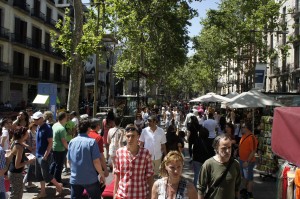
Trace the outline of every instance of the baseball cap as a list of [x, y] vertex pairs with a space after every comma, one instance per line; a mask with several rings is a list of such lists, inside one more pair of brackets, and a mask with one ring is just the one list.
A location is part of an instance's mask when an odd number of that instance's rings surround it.
[[32, 119], [36, 119], [34, 120], [39, 119], [42, 117], [43, 117], [43, 113], [39, 111], [37, 112], [36, 112], [32, 115]]

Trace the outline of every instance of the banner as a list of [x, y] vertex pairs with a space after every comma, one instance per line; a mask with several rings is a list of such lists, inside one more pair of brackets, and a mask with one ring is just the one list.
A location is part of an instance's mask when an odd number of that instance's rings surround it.
[[264, 87], [266, 72], [267, 64], [263, 64], [259, 63], [257, 65], [256, 63], [255, 74], [255, 88], [260, 90], [263, 89], [264, 89]]

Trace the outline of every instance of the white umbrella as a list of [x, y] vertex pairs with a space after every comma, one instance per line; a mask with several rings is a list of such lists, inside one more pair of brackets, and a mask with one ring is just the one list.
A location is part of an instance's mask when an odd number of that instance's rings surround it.
[[284, 106], [272, 98], [258, 91], [258, 90], [253, 89], [247, 92], [244, 92], [231, 99], [230, 102], [226, 103], [226, 106], [230, 108], [253, 108], [252, 111], [252, 119], [253, 131], [254, 129], [254, 108], [270, 106]]
[[226, 105], [227, 106], [230, 108], [254, 108], [270, 106], [284, 106], [278, 102], [274, 99], [262, 93], [257, 90], [251, 89], [253, 90], [247, 91], [249, 92], [244, 92], [231, 99]]
[[231, 99], [236, 96], [239, 95], [237, 92], [232, 92], [228, 94], [224, 97]]
[[220, 95], [213, 93], [207, 93], [207, 94], [200, 97], [194, 99], [189, 102], [228, 102], [229, 100], [229, 99]]

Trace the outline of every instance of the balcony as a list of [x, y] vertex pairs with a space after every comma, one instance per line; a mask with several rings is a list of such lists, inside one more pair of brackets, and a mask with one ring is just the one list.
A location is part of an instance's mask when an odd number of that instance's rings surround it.
[[32, 8], [31, 11], [31, 16], [35, 17], [43, 21], [46, 21], [46, 15], [43, 13], [39, 11], [34, 8]]
[[50, 17], [46, 17], [45, 21], [46, 23], [46, 24], [50, 25], [50, 26], [55, 28], [55, 26], [57, 22], [51, 18]]
[[13, 5], [15, 7], [23, 11], [24, 11], [29, 14], [30, 12], [30, 5], [19, 0], [14, 0]]
[[9, 40], [10, 33], [9, 30], [3, 27], [0, 27], [0, 38], [3, 38]]
[[9, 64], [7, 63], [3, 63], [5, 62], [0, 61], [0, 73], [9, 73]]

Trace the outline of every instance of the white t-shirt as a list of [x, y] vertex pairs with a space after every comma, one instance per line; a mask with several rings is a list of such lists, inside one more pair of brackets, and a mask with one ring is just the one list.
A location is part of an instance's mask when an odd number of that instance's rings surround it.
[[79, 123], [78, 118], [74, 117], [74, 119], [73, 117], [71, 121], [75, 123], [74, 124], [76, 125], [77, 128]]
[[151, 127], [147, 127], [143, 129], [140, 137], [140, 141], [143, 142], [144, 142], [144, 148], [148, 149], [150, 153], [152, 156], [152, 160], [157, 160], [161, 158], [162, 156], [162, 150], [161, 145], [167, 143], [165, 133], [163, 129], [159, 127], [153, 132], [150, 128]]
[[203, 127], [205, 127], [209, 132], [209, 138], [211, 138], [211, 139], [216, 137], [216, 133], [215, 129], [219, 126], [218, 125], [217, 121], [216, 121], [212, 119], [207, 119], [209, 120], [205, 120], [203, 123]]
[[4, 143], [3, 150], [9, 150], [10, 149], [9, 134], [8, 130], [4, 127], [2, 128], [2, 132], [1, 141], [3, 137], [6, 137], [6, 139]]

